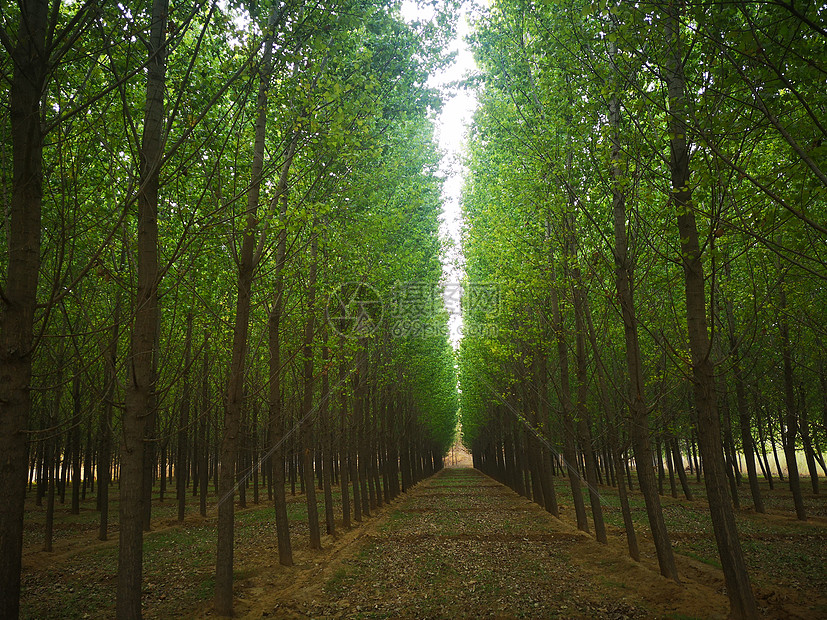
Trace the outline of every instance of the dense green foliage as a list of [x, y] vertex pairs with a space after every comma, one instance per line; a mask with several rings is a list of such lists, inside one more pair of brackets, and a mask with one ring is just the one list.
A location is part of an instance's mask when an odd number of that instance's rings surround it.
[[[581, 271], [601, 349], [590, 354], [592, 375], [599, 355], [610, 374], [622, 374], [622, 327], [614, 284], [611, 190], [616, 182], [626, 191], [629, 241], [636, 274], [635, 290], [649, 391], [659, 404], [656, 415], [664, 428], [689, 428], [685, 405], [687, 346], [683, 332], [683, 300], [675, 293], [682, 276], [673, 225], [667, 170], [666, 104], [658, 73], [657, 6], [502, 3], [494, 3], [478, 20], [474, 38], [478, 55], [480, 104], [471, 133], [464, 211], [467, 220], [464, 243], [469, 283], [499, 281], [502, 299], [497, 316], [466, 312], [469, 337], [463, 341], [463, 426], [467, 444], [472, 445], [485, 421], [493, 387], [506, 391], [515, 373], [502, 371], [515, 361], [523, 338], [543, 350], [548, 347], [548, 290], [557, 287], [563, 307], [571, 311], [572, 278], [563, 278], [563, 262]], [[758, 405], [773, 417], [782, 398], [778, 316], [786, 316], [792, 328], [801, 404], [820, 411], [824, 405], [818, 379], [823, 359], [823, 230], [826, 185], [822, 180], [825, 94], [817, 84], [824, 75], [824, 38], [817, 9], [798, 17], [775, 5], [751, 6], [732, 5], [729, 23], [706, 5], [688, 5], [683, 19], [687, 46], [686, 70], [693, 95], [688, 132], [696, 148], [692, 158], [692, 181], [708, 274], [709, 314], [715, 319], [715, 357], [721, 377], [732, 382], [729, 336], [735, 336]], [[621, 97], [622, 111], [620, 180], [611, 178], [608, 106], [611, 96]], [[572, 253], [565, 231], [568, 218], [577, 235]], [[788, 309], [779, 307], [779, 289], [784, 282]], [[724, 306], [731, 305], [735, 320], [728, 325]], [[815, 424], [812, 431], [823, 438], [823, 425]], [[789, 48], [790, 58], [782, 62], [777, 58]], [[610, 59], [609, 44], [617, 46], [617, 54]]]

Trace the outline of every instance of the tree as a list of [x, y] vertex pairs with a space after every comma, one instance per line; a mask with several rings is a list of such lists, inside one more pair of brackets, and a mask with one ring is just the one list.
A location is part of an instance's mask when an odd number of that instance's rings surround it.
[[684, 119], [687, 94], [683, 71], [683, 51], [678, 7], [670, 5], [663, 8], [663, 21], [666, 57], [664, 75], [669, 103], [670, 171], [673, 203], [676, 211], [685, 286], [687, 327], [691, 356], [692, 378], [699, 425], [698, 430], [704, 463], [707, 497], [733, 615], [744, 618], [755, 617], [756, 608], [728, 494], [726, 490], [719, 418], [715, 393], [714, 371], [710, 357], [712, 352], [706, 319], [706, 301], [703, 265], [690, 183], [690, 144]]
[[158, 289], [160, 277], [158, 261], [158, 197], [160, 173], [163, 154], [164, 94], [166, 68], [167, 0], [153, 0], [147, 51], [148, 57], [145, 113], [140, 151], [140, 174], [138, 190], [138, 225], [137, 229], [138, 273], [134, 317], [130, 342], [130, 379], [126, 392], [126, 409], [122, 420], [123, 432], [121, 451], [121, 493], [119, 513], [120, 532], [119, 537], [117, 607], [118, 618], [141, 618], [143, 519], [145, 509], [144, 484], [145, 436], [156, 415], [157, 359], [160, 312], [158, 301]]

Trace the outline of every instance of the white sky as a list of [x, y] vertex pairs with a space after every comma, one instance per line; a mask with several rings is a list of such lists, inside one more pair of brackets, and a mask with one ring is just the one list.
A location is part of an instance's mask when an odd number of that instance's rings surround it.
[[[436, 134], [440, 148], [443, 153], [440, 170], [445, 177], [443, 192], [443, 210], [441, 220], [440, 233], [448, 242], [448, 253], [443, 265], [443, 277], [446, 288], [446, 305], [449, 311], [452, 344], [456, 348], [461, 337], [462, 318], [459, 312], [459, 301], [457, 286], [462, 281], [464, 260], [460, 243], [461, 223], [460, 200], [463, 182], [463, 170], [461, 159], [465, 136], [477, 103], [473, 92], [449, 87], [451, 83], [466, 77], [477, 69], [473, 57], [464, 39], [469, 32], [469, 7], [464, 4], [461, 10], [456, 37], [451, 46], [451, 51], [458, 51], [453, 64], [445, 70], [430, 77], [429, 84], [442, 90], [447, 95], [442, 111], [436, 119]], [[404, 0], [402, 6], [403, 18], [410, 21], [430, 19], [433, 14], [432, 8], [419, 6], [413, 0]]]

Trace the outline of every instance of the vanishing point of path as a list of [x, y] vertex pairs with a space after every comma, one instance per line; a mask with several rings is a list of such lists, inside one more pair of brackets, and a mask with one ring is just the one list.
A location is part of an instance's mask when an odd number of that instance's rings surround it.
[[302, 618], [574, 618], [725, 617], [728, 602], [719, 590], [690, 581], [679, 585], [625, 556], [621, 547], [601, 545], [566, 521], [555, 519], [538, 506], [476, 470], [466, 467], [446, 468], [408, 492], [367, 522], [342, 536], [319, 555], [299, 559], [290, 576], [276, 567], [273, 572], [261, 574], [247, 584], [238, 610], [243, 617]]

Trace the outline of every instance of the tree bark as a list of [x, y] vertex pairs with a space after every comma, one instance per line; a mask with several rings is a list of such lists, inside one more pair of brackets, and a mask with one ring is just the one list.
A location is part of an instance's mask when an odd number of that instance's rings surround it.
[[675, 436], [670, 439], [672, 459], [678, 475], [684, 495], [687, 500], [692, 501], [693, 497], [687, 478], [683, 463], [683, 458], [681, 454], [678, 440]]
[[667, 61], [664, 71], [668, 100], [672, 202], [676, 209], [685, 287], [687, 326], [695, 401], [697, 410], [699, 442], [704, 465], [704, 476], [711, 517], [725, 579], [731, 614], [738, 618], [752, 618], [758, 615], [742, 551], [731, 504], [727, 492], [721, 441], [721, 430], [717, 404], [713, 366], [710, 359], [711, 347], [707, 325], [704, 271], [690, 183], [690, 149], [687, 134], [685, 100], [686, 96], [678, 5], [670, 4], [663, 6], [665, 21], [665, 40], [667, 48]]
[[735, 319], [731, 300], [727, 299], [724, 304], [728, 330], [728, 335], [736, 392], [736, 406], [738, 411], [739, 427], [742, 444], [742, 449], [745, 456], [749, 483], [755, 511], [759, 513], [765, 513], [763, 501], [760, 490], [755, 462], [755, 453], [754, 444], [751, 433], [751, 424], [748, 406], [747, 407], [745, 384], [740, 362], [740, 354], [738, 341], [735, 332]]
[[[630, 436], [634, 454], [639, 486], [643, 495], [648, 519], [661, 574], [677, 581], [678, 577], [670, 540], [664, 521], [654, 473], [649, 432], [648, 408], [645, 400], [644, 381], [633, 286], [633, 268], [628, 253], [628, 240], [626, 228], [626, 200], [623, 181], [623, 173], [620, 166], [620, 102], [615, 94], [609, 101], [609, 118], [612, 129], [611, 159], [612, 163], [612, 200], [614, 239], [615, 282], [620, 304], [621, 316], [623, 321], [628, 383], [627, 402], [630, 414]], [[628, 480], [631, 488], [631, 475], [627, 475]]]
[[[608, 543], [598, 487], [597, 465], [593, 447], [589, 416], [586, 404], [588, 377], [586, 345], [586, 326], [584, 316], [587, 306], [579, 268], [575, 264], [571, 269], [574, 302], [577, 372], [578, 384], [576, 410], [579, 440], [585, 459], [585, 466], [596, 539], [603, 544]], [[568, 221], [568, 228], [572, 260], [576, 260], [575, 237], [572, 223]]]
[[0, 296], [0, 494], [3, 498], [0, 508], [0, 618], [18, 618], [19, 606], [24, 504], [26, 488], [27, 438], [25, 434], [31, 409], [30, 386], [31, 382], [34, 317], [40, 268], [41, 210], [43, 194], [41, 100], [50, 61], [45, 46], [49, 2], [45, 0], [28, 0], [21, 3], [20, 20], [17, 31], [17, 44], [12, 53], [13, 74], [9, 99], [13, 168], [8, 230], [8, 260], [6, 268], [5, 287]]
[[73, 398], [73, 410], [72, 423], [70, 431], [71, 451], [71, 470], [72, 480], [71, 513], [75, 515], [79, 514], [80, 506], [81, 464], [81, 450], [80, 437], [81, 415], [80, 388], [80, 371], [78, 369], [73, 379], [72, 400]]
[[[722, 426], [724, 458], [725, 471], [729, 482], [730, 492], [730, 497], [735, 510], [740, 510], [740, 499], [738, 493], [738, 486], [740, 483], [740, 474], [737, 470], [736, 456], [732, 437], [731, 426], [731, 418], [729, 414], [729, 396], [725, 379], [722, 375], [718, 375], [716, 378], [720, 416]], [[720, 354], [715, 357], [721, 357]]]
[[125, 409], [122, 422], [119, 525], [120, 529], [116, 610], [119, 620], [129, 620], [141, 618], [143, 523], [144, 504], [143, 479], [147, 420], [154, 416], [156, 382], [155, 361], [160, 311], [158, 304], [159, 271], [158, 266], [158, 226], [157, 219], [159, 180], [163, 148], [164, 93], [166, 65], [165, 36], [169, 0], [153, 0], [149, 40], [145, 113], [140, 158], [140, 177], [138, 193], [137, 289], [129, 359], [130, 376], [125, 397]]
[[184, 366], [184, 374], [178, 432], [177, 437], [177, 449], [175, 466], [176, 478], [176, 488], [178, 504], [178, 521], [183, 522], [185, 517], [186, 499], [187, 466], [189, 421], [191, 394], [190, 370], [191, 362], [192, 321], [193, 321], [192, 313], [187, 313], [186, 324]]
[[774, 483], [768, 458], [766, 448], [766, 442], [763, 430], [763, 424], [760, 415], [760, 408], [755, 401], [755, 398], [753, 397], [755, 416], [756, 414], [756, 426], [758, 433], [758, 439], [761, 450], [760, 454], [756, 454], [760, 459], [763, 458], [763, 464], [762, 468], [764, 475], [768, 482], [771, 491], [774, 489]]
[[812, 488], [814, 496], [819, 494], [819, 482], [812, 440], [810, 433], [806, 395], [802, 385], [800, 389], [801, 398], [800, 415], [801, 422], [800, 427], [803, 447], [804, 451]]
[[598, 361], [597, 370], [599, 397], [605, 414], [606, 424], [608, 431], [608, 450], [614, 470], [614, 478], [617, 485], [619, 498], [630, 557], [636, 561], [640, 561], [639, 545], [631, 513], [625, 479], [628, 473], [628, 469], [624, 473], [625, 460], [619, 439], [618, 426], [622, 423], [609, 405], [605, 382], [604, 367], [600, 360], [596, 336], [590, 309], [586, 308], [585, 316], [587, 331], [594, 354]]
[[[55, 504], [55, 475], [57, 466], [59, 462], [55, 463], [55, 445], [57, 442], [57, 438], [49, 438], [47, 441], [45, 462], [46, 466], [47, 484], [47, 499], [45, 516], [44, 539], [43, 552], [53, 552], [53, 547], [54, 514]], [[53, 420], [59, 419], [54, 416]]]
[[[563, 449], [566, 468], [572, 493], [578, 530], [588, 531], [588, 524], [577, 465], [577, 455], [575, 443], [575, 431], [573, 423], [568, 353], [565, 341], [563, 318], [560, 309], [556, 283], [552, 283], [550, 290], [550, 297], [553, 327], [556, 339], [560, 379], [560, 387], [561, 415], [563, 423], [564, 442]], [[550, 240], [550, 231], [547, 226], [546, 238]]]
[[317, 224], [314, 218], [311, 245], [311, 253], [308, 280], [307, 305], [307, 318], [305, 326], [303, 349], [303, 382], [304, 386], [301, 416], [304, 420], [302, 425], [303, 471], [311, 549], [321, 549], [320, 527], [314, 477], [313, 438], [313, 398], [314, 382], [313, 371], [314, 363], [313, 342], [315, 334], [315, 294], [317, 271], [318, 238], [315, 232]]
[[[44, 465], [47, 478], [47, 501], [45, 519], [44, 543], [43, 551], [52, 553], [53, 549], [54, 512], [55, 506], [56, 479], [60, 463], [60, 457], [55, 448], [59, 445], [60, 435], [54, 430], [49, 430], [51, 435], [46, 440]], [[59, 353], [56, 363], [57, 369], [53, 401], [46, 428], [57, 429], [60, 425], [61, 398], [63, 385], [63, 356]]]
[[332, 483], [331, 479], [333, 468], [333, 450], [334, 444], [331, 426], [329, 400], [330, 396], [329, 373], [328, 375], [330, 352], [327, 341], [329, 336], [325, 327], [322, 334], [322, 345], [321, 362], [322, 366], [321, 389], [319, 412], [321, 431], [321, 438], [320, 443], [322, 455], [321, 461], [322, 465], [322, 485], [324, 497], [326, 532], [330, 535], [335, 535], [335, 521], [333, 509]]
[[340, 431], [341, 437], [339, 451], [340, 488], [342, 501], [343, 527], [349, 529], [351, 525], [351, 497], [349, 489], [349, 446], [350, 436], [347, 423], [347, 389], [345, 382], [347, 373], [345, 359], [345, 337], [340, 334], [339, 345], [339, 352], [340, 356], [338, 368], [338, 382], [340, 393]]
[[535, 379], [538, 392], [538, 404], [539, 428], [549, 444], [544, 443], [541, 447], [541, 461], [542, 475], [541, 480], [545, 509], [554, 516], [559, 518], [559, 509], [553, 477], [552, 453], [549, 447], [551, 438], [550, 417], [548, 398], [548, 374], [546, 353], [538, 348], [534, 355], [536, 368]]
[[217, 551], [215, 595], [215, 610], [220, 615], [232, 616], [233, 557], [234, 535], [234, 493], [244, 391], [245, 363], [249, 326], [252, 280], [255, 268], [258, 219], [257, 213], [262, 179], [269, 88], [272, 70], [272, 58], [277, 10], [277, 5], [272, 6], [265, 31], [263, 56], [260, 69], [256, 108], [255, 133], [250, 185], [247, 194], [246, 221], [238, 263], [237, 295], [229, 377], [225, 403], [224, 432], [220, 447], [220, 460]]
[[109, 505], [108, 493], [111, 482], [112, 450], [112, 414], [114, 405], [115, 389], [117, 382], [117, 357], [120, 326], [121, 296], [119, 291], [116, 296], [111, 335], [104, 358], [104, 392], [98, 432], [98, 453], [97, 468], [98, 490], [97, 500], [100, 517], [98, 539], [105, 542], [108, 536], [107, 531], [108, 527]]
[[807, 519], [806, 511], [804, 506], [796, 457], [796, 437], [798, 433], [798, 414], [794, 391], [794, 380], [792, 366], [792, 354], [789, 333], [789, 328], [786, 313], [787, 304], [784, 279], [782, 278], [780, 285], [779, 301], [780, 305], [780, 311], [778, 319], [782, 353], [784, 391], [784, 399], [786, 410], [786, 436], [782, 435], [782, 440], [788, 472], [788, 479], [797, 518], [803, 521]]
[[[745, 383], [741, 366], [740, 349], [736, 331], [736, 326], [733, 306], [731, 298], [727, 297], [723, 303], [727, 327], [729, 348], [732, 360], [733, 374], [736, 391], [736, 406], [738, 413], [739, 427], [742, 444], [742, 449], [745, 456], [749, 483], [755, 511], [761, 513], [765, 512], [755, 465], [755, 456], [756, 452], [751, 432], [751, 424], [749, 411], [746, 400], [746, 392]], [[730, 264], [728, 257], [724, 256], [725, 274], [728, 279], [731, 275]]]
[[367, 338], [360, 338], [359, 347], [356, 358], [357, 362], [356, 384], [354, 391], [354, 422], [356, 426], [356, 447], [357, 451], [356, 466], [356, 477], [359, 487], [359, 498], [361, 502], [361, 516], [370, 518], [370, 498], [368, 488], [368, 473], [367, 464], [368, 458], [367, 435], [367, 369], [368, 363]]
[[209, 335], [205, 332], [203, 351], [201, 402], [201, 409], [199, 429], [199, 443], [201, 447], [198, 455], [199, 487], [199, 512], [202, 517], [207, 517], [206, 501], [208, 492], [209, 474], [209, 434], [208, 429], [211, 404], [209, 390], [209, 358], [208, 345]]
[[285, 478], [284, 474], [285, 452], [283, 445], [284, 411], [281, 389], [281, 346], [280, 338], [282, 313], [285, 306], [285, 291], [283, 269], [286, 258], [287, 240], [286, 220], [288, 204], [287, 183], [289, 171], [296, 150], [298, 135], [292, 137], [282, 168], [274, 200], [279, 204], [281, 225], [278, 235], [276, 254], [275, 292], [273, 304], [268, 320], [269, 374], [269, 437], [271, 444], [270, 471], [273, 487], [273, 496], [280, 564], [292, 567], [293, 561], [285, 492]]

